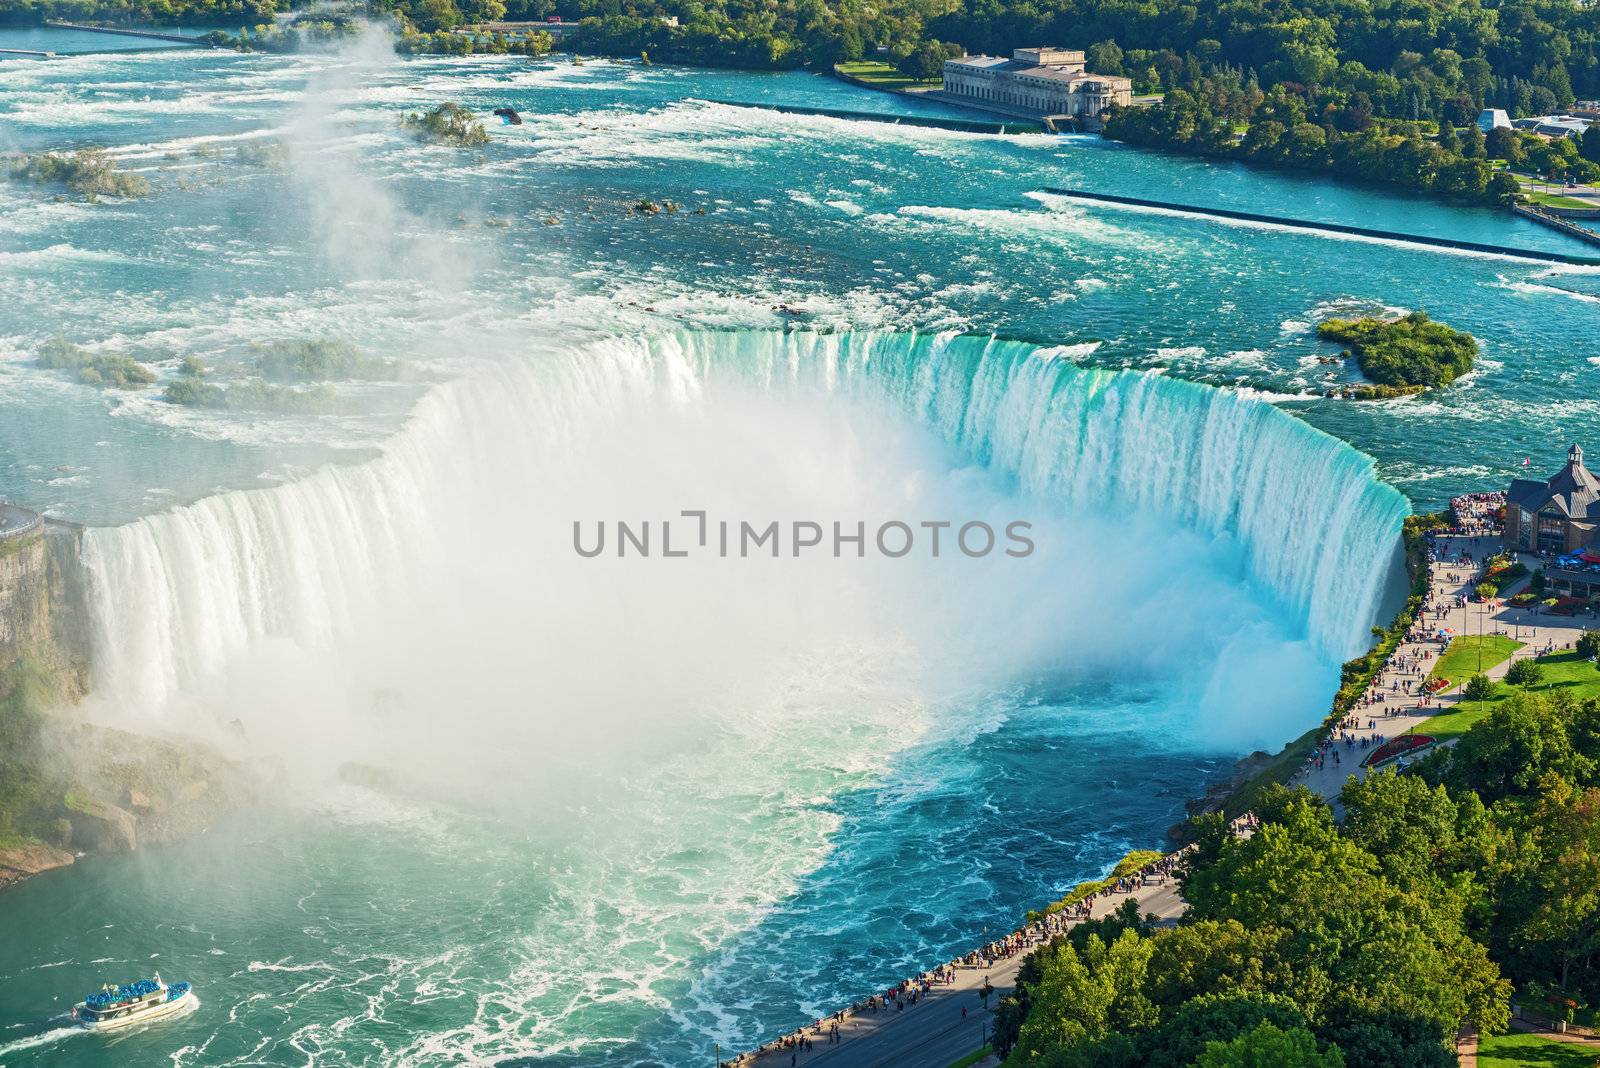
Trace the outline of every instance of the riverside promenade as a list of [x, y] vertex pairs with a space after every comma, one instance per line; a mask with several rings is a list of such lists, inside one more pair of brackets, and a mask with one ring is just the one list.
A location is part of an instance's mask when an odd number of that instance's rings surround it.
[[[790, 1065], [814, 1065], [825, 1068], [946, 1068], [981, 1049], [989, 1039], [993, 1009], [1001, 998], [1013, 992], [1019, 967], [1036, 942], [1024, 941], [1004, 954], [973, 965], [954, 961], [954, 982], [933, 984], [913, 1003], [897, 1011], [890, 1000], [874, 1013], [862, 1002], [783, 1037], [790, 1039], [803, 1036], [810, 1044], [809, 1050], [768, 1043], [765, 1049], [722, 1062], [727, 1065], [779, 1068]], [[1173, 875], [1147, 878], [1128, 892], [1102, 891], [1091, 904], [1090, 915], [1098, 920], [1131, 900], [1138, 901], [1141, 913], [1155, 916], [1158, 921], [1175, 921], [1186, 909]], [[1051, 927], [1065, 930], [1080, 921], [1057, 916]], [[1036, 928], [1039, 942], [1049, 940], [1041, 926]], [[836, 1041], [829, 1039], [835, 1024], [838, 1028]]]
[[[1508, 659], [1483, 671], [1490, 680], [1502, 680], [1514, 662], [1572, 648], [1587, 626], [1597, 622], [1586, 614], [1574, 616], [1538, 615], [1532, 608], [1462, 602], [1483, 579], [1485, 561], [1500, 550], [1501, 538], [1496, 534], [1473, 536], [1439, 536], [1435, 542], [1438, 559], [1430, 564], [1428, 590], [1422, 616], [1412, 632], [1423, 640], [1402, 641], [1376, 680], [1375, 689], [1385, 697], [1381, 705], [1355, 708], [1347, 719], [1351, 744], [1336, 740], [1331, 747], [1340, 753], [1339, 763], [1326, 755], [1320, 767], [1304, 767], [1290, 785], [1305, 785], [1338, 807], [1338, 796], [1349, 776], [1365, 777], [1361, 761], [1372, 749], [1371, 739], [1376, 734], [1388, 739], [1419, 730], [1430, 718], [1450, 712], [1463, 699], [1459, 686], [1435, 695], [1424, 705], [1417, 691], [1436, 663], [1443, 647], [1433, 635], [1446, 628], [1456, 637], [1502, 634], [1523, 643]], [[1526, 585], [1525, 581], [1503, 592], [1508, 597]], [[1531, 569], [1539, 565], [1533, 557], [1523, 557]], [[1460, 563], [1465, 553], [1472, 563]]]
[[[1398, 646], [1373, 684], [1385, 701], [1354, 710], [1346, 722], [1350, 739], [1337, 738], [1328, 744], [1342, 754], [1337, 764], [1330, 756], [1302, 768], [1289, 785], [1305, 785], [1335, 805], [1349, 776], [1365, 777], [1361, 759], [1372, 750], [1371, 736], [1396, 737], [1453, 708], [1462, 697], [1454, 690], [1435, 695], [1423, 706], [1417, 691], [1436, 662], [1443, 645], [1429, 636], [1448, 628], [1455, 636], [1503, 633], [1524, 643], [1509, 659], [1483, 672], [1492, 679], [1501, 679], [1514, 661], [1570, 648], [1592, 618], [1537, 615], [1533, 610], [1462, 602], [1482, 579], [1486, 559], [1500, 549], [1497, 533], [1472, 536], [1443, 535], [1435, 538], [1424, 606], [1410, 639]], [[1035, 945], [1081, 921], [1057, 915], [1046, 926], [1026, 925], [1008, 938], [1011, 948], [973, 964], [956, 961], [951, 982], [935, 982], [913, 1002], [896, 1011], [891, 1001], [873, 1012], [867, 999], [721, 1064], [765, 1068], [806, 1065], [836, 1068], [947, 1068], [983, 1048], [989, 1036], [994, 1005], [1014, 989], [1020, 964]], [[1126, 892], [1103, 891], [1092, 901], [1088, 915], [1098, 920], [1133, 899], [1142, 914], [1173, 923], [1187, 910], [1173, 875], [1143, 880]]]

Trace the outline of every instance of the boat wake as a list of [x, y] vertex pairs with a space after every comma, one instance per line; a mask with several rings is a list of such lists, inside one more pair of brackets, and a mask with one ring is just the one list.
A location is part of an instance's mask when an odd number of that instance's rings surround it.
[[40, 1033], [0, 1045], [0, 1064], [4, 1064], [7, 1057], [29, 1050], [54, 1044], [76, 1036], [80, 1036], [86, 1033], [82, 1028], [74, 1026], [52, 1028]]

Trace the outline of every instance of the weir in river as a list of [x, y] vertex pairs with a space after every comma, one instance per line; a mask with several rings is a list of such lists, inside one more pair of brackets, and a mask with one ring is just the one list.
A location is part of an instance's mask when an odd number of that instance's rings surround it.
[[1447, 238], [1213, 207], [1064, 188], [1045, 188], [1040, 192], [1083, 202], [1197, 215], [1285, 227], [1302, 230], [1396, 241], [1417, 245], [1501, 256], [1517, 259], [1585, 266], [1600, 266], [1600, 257], [1588, 257], [1551, 251], [1520, 248]]

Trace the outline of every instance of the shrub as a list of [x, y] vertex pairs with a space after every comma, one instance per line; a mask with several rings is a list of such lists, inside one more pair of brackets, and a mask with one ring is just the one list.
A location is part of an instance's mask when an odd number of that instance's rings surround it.
[[78, 346], [57, 335], [41, 346], [36, 358], [39, 366], [50, 369], [73, 371], [81, 384], [102, 385], [120, 389], [135, 389], [155, 382], [155, 374], [128, 355], [93, 353]]
[[1509, 684], [1527, 687], [1537, 684], [1541, 679], [1543, 674], [1542, 667], [1530, 658], [1514, 662], [1507, 672], [1505, 679]]

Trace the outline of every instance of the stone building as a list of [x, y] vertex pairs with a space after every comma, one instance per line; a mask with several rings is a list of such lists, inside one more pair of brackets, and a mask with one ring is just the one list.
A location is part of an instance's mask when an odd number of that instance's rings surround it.
[[1590, 549], [1600, 560], [1600, 480], [1584, 466], [1582, 448], [1574, 444], [1569, 450], [1567, 464], [1547, 481], [1513, 480], [1508, 491], [1505, 522], [1505, 546], [1508, 551], [1534, 552], [1544, 556], [1558, 556]]
[[979, 107], [1034, 114], [1050, 118], [1067, 118], [1084, 130], [1099, 128], [1101, 114], [1111, 105], [1127, 106], [1132, 100], [1132, 82], [1127, 78], [1086, 72], [1085, 52], [1055, 48], [1016, 48], [1011, 59], [979, 55], [945, 61], [943, 72], [943, 92], [949, 99], [969, 101]]

